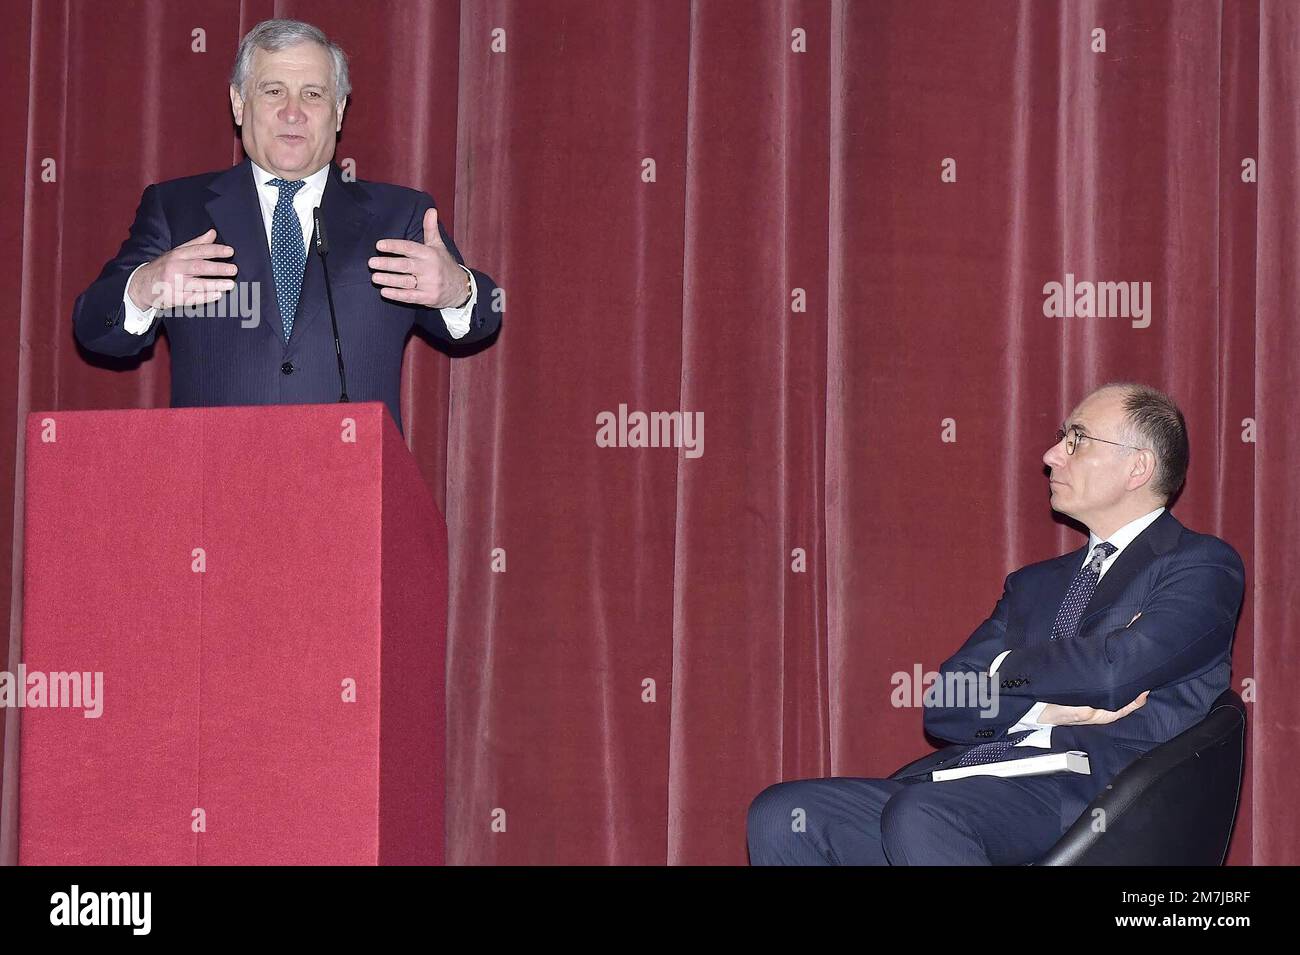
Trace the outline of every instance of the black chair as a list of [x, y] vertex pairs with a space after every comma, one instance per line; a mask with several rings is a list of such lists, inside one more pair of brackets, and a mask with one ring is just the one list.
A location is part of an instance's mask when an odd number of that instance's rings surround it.
[[[1238, 693], [1229, 688], [1219, 697], [1201, 722], [1136, 759], [1114, 778], [1037, 864], [1047, 865], [1164, 866], [1218, 866], [1224, 863], [1237, 812], [1244, 765], [1246, 713]], [[1104, 827], [1093, 826], [1096, 818], [1104, 819]]]
[[[1121, 771], [1037, 864], [1044, 865], [1186, 866], [1218, 866], [1224, 863], [1237, 812], [1244, 767], [1246, 712], [1238, 693], [1229, 688], [1215, 701], [1205, 719], [1174, 738], [1150, 750]], [[1093, 820], [1096, 809], [1104, 810], [1104, 831], [1095, 831]]]

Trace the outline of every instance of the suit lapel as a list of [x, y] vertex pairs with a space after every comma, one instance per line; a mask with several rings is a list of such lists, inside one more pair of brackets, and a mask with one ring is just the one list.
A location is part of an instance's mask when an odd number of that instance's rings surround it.
[[1131, 542], [1118, 557], [1099, 582], [1092, 598], [1084, 609], [1079, 621], [1079, 633], [1089, 617], [1110, 607], [1128, 585], [1155, 555], [1168, 551], [1175, 545], [1183, 527], [1167, 509]]
[[[370, 234], [369, 224], [372, 217], [360, 204], [357, 184], [343, 181], [338, 167], [332, 163], [320, 207], [329, 246], [327, 257], [331, 273], [331, 284], [336, 285], [344, 265], [378, 252], [359, 248], [364, 237]], [[313, 235], [308, 237], [308, 255], [301, 294], [290, 342], [291, 346], [328, 310], [322, 264]]]
[[[274, 282], [264, 222], [249, 159], [245, 160], [213, 179], [208, 189], [214, 195], [204, 205], [218, 233], [218, 241], [235, 249], [234, 261], [239, 270], [237, 281], [257, 284], [262, 320], [259, 324], [283, 344], [283, 321]], [[337, 283], [340, 270], [359, 255], [364, 259], [368, 253], [359, 247], [363, 237], [370, 234], [369, 224], [372, 217], [359, 202], [359, 185], [343, 182], [338, 166], [332, 163], [321, 203], [321, 213], [329, 239], [330, 249], [328, 255], [332, 280]], [[297, 342], [325, 309], [327, 303], [320, 257], [316, 254], [314, 237], [308, 236], [308, 255], [292, 335], [288, 347]]]
[[234, 261], [238, 268], [237, 282], [250, 284], [258, 290], [258, 304], [262, 318], [259, 325], [283, 342], [283, 325], [274, 283], [264, 223], [249, 160], [245, 160], [213, 179], [208, 190], [214, 194], [204, 205], [218, 233], [217, 241], [235, 248]]

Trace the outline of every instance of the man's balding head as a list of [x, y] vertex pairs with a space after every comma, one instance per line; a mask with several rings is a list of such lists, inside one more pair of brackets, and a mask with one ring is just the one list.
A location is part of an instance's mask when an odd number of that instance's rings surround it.
[[1124, 524], [1169, 502], [1183, 484], [1188, 464], [1188, 443], [1183, 415], [1170, 397], [1152, 387], [1132, 382], [1114, 382], [1094, 390], [1074, 410], [1062, 426], [1065, 432], [1077, 431], [1078, 439], [1073, 455], [1068, 453], [1069, 436], [1063, 437], [1044, 454], [1043, 461], [1051, 470], [1051, 497], [1053, 509], [1079, 520], [1103, 538]]

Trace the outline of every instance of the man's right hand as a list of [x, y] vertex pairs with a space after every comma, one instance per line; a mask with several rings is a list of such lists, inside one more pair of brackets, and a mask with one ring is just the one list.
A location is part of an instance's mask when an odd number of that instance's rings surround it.
[[136, 271], [127, 290], [132, 302], [142, 310], [204, 304], [215, 301], [235, 287], [232, 277], [238, 273], [236, 264], [209, 260], [229, 258], [235, 254], [232, 247], [213, 243], [216, 237], [216, 229], [210, 230], [174, 248]]

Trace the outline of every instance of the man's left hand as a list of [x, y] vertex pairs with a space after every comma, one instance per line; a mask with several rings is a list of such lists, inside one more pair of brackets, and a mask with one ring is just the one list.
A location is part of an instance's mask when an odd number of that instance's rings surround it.
[[431, 207], [425, 213], [423, 223], [424, 239], [422, 243], [401, 239], [381, 239], [376, 244], [377, 250], [391, 255], [369, 257], [368, 266], [375, 271], [371, 280], [381, 287], [381, 295], [388, 300], [440, 309], [462, 305], [469, 296], [469, 276], [457, 263], [442, 241], [437, 222], [437, 210]]
[[1037, 718], [1037, 722], [1058, 725], [1100, 725], [1110, 723], [1122, 718], [1145, 704], [1150, 691], [1143, 692], [1131, 702], [1118, 711], [1112, 711], [1086, 706], [1069, 706], [1051, 703], [1047, 704]]

